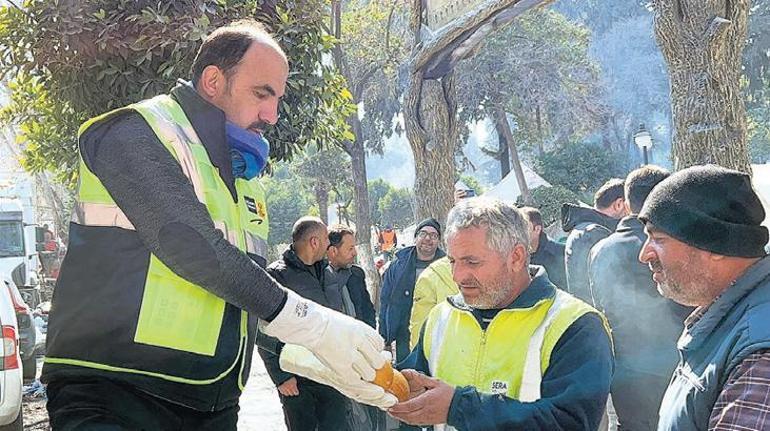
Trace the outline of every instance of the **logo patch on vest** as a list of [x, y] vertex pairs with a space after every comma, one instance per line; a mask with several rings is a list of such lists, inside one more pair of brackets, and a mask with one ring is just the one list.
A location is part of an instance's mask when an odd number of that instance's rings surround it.
[[246, 205], [248, 211], [258, 216], [258, 218], [249, 221], [259, 224], [262, 224], [266, 216], [266, 211], [263, 202], [258, 202], [253, 198], [244, 195], [244, 201]]
[[496, 380], [491, 383], [491, 387], [490, 389], [493, 395], [494, 394], [506, 394], [508, 391], [508, 382]]
[[253, 198], [246, 196], [244, 196], [245, 201], [248, 211], [249, 211], [255, 214], [259, 214], [258, 213], [256, 202]]

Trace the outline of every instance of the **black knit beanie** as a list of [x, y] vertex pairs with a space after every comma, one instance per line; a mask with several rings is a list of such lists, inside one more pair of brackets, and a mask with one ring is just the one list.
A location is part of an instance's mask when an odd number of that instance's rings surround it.
[[440, 223], [434, 218], [426, 218], [420, 222], [414, 232], [414, 236], [416, 237], [419, 233], [422, 228], [428, 226], [430, 226], [436, 229], [436, 230], [439, 234], [440, 237], [441, 235]]
[[765, 220], [765, 211], [756, 193], [752, 187], [750, 177], [744, 173], [713, 165], [691, 167], [675, 173], [655, 187], [647, 198], [639, 215], [640, 220], [691, 246], [725, 256], [746, 257], [761, 257], [765, 255], [764, 248], [768, 241], [768, 229], [760, 225]]

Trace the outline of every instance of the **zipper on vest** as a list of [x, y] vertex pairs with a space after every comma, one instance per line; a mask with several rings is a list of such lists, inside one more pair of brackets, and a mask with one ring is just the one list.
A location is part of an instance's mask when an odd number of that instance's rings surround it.
[[482, 370], [483, 363], [485, 356], [485, 351], [487, 340], [487, 330], [482, 329], [482, 333], [479, 348], [479, 355], [476, 362], [476, 368], [474, 374], [474, 380], [475, 386], [479, 387], [481, 368]]

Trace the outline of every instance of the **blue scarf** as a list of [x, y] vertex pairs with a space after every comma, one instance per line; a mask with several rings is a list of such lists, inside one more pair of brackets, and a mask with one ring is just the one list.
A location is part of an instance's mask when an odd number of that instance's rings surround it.
[[232, 170], [234, 178], [242, 178], [249, 180], [259, 175], [266, 166], [269, 153], [269, 143], [260, 133], [256, 133], [242, 128], [230, 122], [226, 122], [226, 137], [232, 159]]

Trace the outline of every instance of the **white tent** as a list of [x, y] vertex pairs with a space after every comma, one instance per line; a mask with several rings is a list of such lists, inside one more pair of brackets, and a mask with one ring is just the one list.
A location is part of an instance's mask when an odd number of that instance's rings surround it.
[[[483, 196], [492, 197], [506, 201], [515, 202], [517, 198], [522, 194], [518, 184], [515, 173], [512, 171], [497, 184], [484, 193]], [[531, 190], [541, 186], [551, 187], [551, 184], [546, 181], [525, 164], [522, 164], [522, 168], [528, 188]]]

